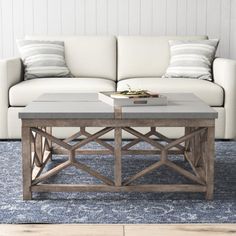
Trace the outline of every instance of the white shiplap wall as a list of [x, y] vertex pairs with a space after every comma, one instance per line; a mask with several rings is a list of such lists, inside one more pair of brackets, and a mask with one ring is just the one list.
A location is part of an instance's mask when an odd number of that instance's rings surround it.
[[236, 59], [236, 0], [0, 0], [0, 58], [5, 58], [17, 55], [17, 51], [15, 39], [22, 38], [27, 34], [56, 35], [104, 35], [108, 34], [117, 35], [187, 35], [206, 34], [213, 38], [220, 38], [221, 40], [218, 52], [219, 56]]

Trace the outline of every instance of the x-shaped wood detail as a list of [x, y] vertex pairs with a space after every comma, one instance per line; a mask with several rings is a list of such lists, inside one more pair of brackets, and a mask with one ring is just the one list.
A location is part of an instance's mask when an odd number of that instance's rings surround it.
[[[77, 150], [89, 143], [93, 141], [96, 142], [108, 150], [111, 154], [114, 153], [114, 147], [101, 139], [98, 139], [115, 128], [110, 127], [104, 128], [93, 134], [86, 131], [85, 127], [80, 127], [80, 131], [63, 140], [60, 139], [47, 132], [45, 128], [31, 128], [31, 139], [33, 152], [32, 153], [32, 184], [35, 185], [55, 175], [67, 167], [72, 166], [84, 171], [100, 180], [107, 185], [114, 186], [114, 181], [88, 166], [80, 162], [75, 158]], [[157, 131], [155, 127], [151, 127], [151, 129], [148, 133], [143, 134], [132, 128], [128, 127], [122, 127], [122, 129], [136, 137], [137, 138], [133, 140], [121, 147], [121, 152], [129, 150], [135, 145], [142, 141], [144, 141], [150, 144], [156, 149], [160, 151], [160, 160], [150, 166], [149, 166], [132, 176], [126, 179], [122, 182], [122, 186], [125, 186], [129, 185], [136, 180], [157, 169], [164, 165], [172, 169], [188, 179], [203, 185], [205, 184], [204, 172], [204, 168], [197, 166], [200, 160], [205, 158], [199, 155], [197, 158], [193, 158], [193, 150], [190, 150], [189, 146], [190, 140], [194, 139], [200, 135], [204, 134], [205, 128], [191, 129], [188, 133], [174, 141]], [[63, 148], [67, 152], [69, 156], [68, 160], [47, 171], [42, 173], [51, 156], [49, 141], [55, 143], [57, 147]], [[190, 172], [172, 162], [168, 158], [168, 151], [172, 149], [172, 147], [182, 152], [192, 168], [193, 173]], [[86, 138], [80, 141], [76, 141], [76, 143], [70, 144], [70, 142], [81, 137], [81, 136], [85, 136]], [[166, 141], [166, 145], [165, 145], [158, 140]], [[150, 137], [154, 136], [159, 139], [155, 140]], [[181, 144], [185, 142], [185, 147]]]
[[[84, 127], [78, 132], [65, 140], [61, 140], [52, 135], [48, 133], [44, 130], [39, 128], [31, 128], [31, 138], [33, 145], [34, 152], [33, 156], [36, 164], [33, 170], [36, 173], [32, 175], [33, 185], [41, 182], [55, 175], [64, 169], [70, 166], [73, 166], [81, 170], [86, 172], [95, 177], [103, 182], [108, 185], [114, 185], [114, 182], [105, 176], [94, 170], [90, 167], [76, 160], [75, 155], [75, 150], [82, 147], [92, 141], [94, 141], [109, 149], [110, 151], [114, 150], [112, 146], [99, 139], [98, 138], [114, 129], [109, 127], [101, 130], [92, 135], [85, 131]], [[66, 149], [69, 154], [69, 159], [46, 172], [41, 174], [49, 159], [49, 153], [45, 153], [46, 149], [43, 148], [42, 152], [45, 156], [42, 163], [40, 163], [36, 151], [36, 140], [38, 136], [39, 136], [45, 140], [49, 140], [55, 143], [62, 148]], [[72, 145], [68, 143], [81, 136], [82, 135], [86, 136], [87, 138], [83, 140]]]
[[[139, 172], [125, 180], [124, 179], [123, 185], [127, 186], [136, 180], [153, 171], [159, 168], [164, 165], [174, 170], [185, 177], [200, 184], [204, 185], [205, 181], [203, 177], [204, 174], [202, 169], [197, 170], [196, 165], [193, 161], [191, 156], [191, 152], [186, 152], [185, 147], [180, 144], [198, 135], [206, 130], [206, 128], [199, 128], [173, 141], [162, 134], [156, 131], [156, 130], [153, 126], [150, 131], [144, 135], [137, 131], [129, 127], [125, 127], [124, 130], [129, 133], [139, 138], [130, 142], [123, 147], [122, 150], [127, 150], [135, 145], [140, 142], [144, 141], [150, 144], [156, 148], [160, 149], [161, 152], [160, 157], [160, 161], [157, 162]], [[185, 155], [186, 159], [189, 163], [194, 173], [194, 174], [177, 165], [169, 160], [168, 160], [167, 156], [168, 150], [174, 147], [183, 151]], [[150, 138], [153, 135], [167, 142], [165, 146]]]

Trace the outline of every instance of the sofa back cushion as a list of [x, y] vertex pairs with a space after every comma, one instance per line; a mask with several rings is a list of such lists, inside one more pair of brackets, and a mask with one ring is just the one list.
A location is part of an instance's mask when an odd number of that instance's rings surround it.
[[49, 40], [57, 40], [64, 41], [65, 49], [65, 55], [66, 63], [71, 73], [75, 77], [95, 77], [104, 78], [112, 80], [116, 80], [116, 38], [112, 36], [26, 36], [26, 39]]
[[118, 80], [135, 77], [161, 77], [165, 73], [169, 63], [170, 54], [169, 45], [169, 40], [200, 40], [207, 39], [207, 36], [162, 36], [158, 37], [136, 36], [119, 36], [118, 39]]

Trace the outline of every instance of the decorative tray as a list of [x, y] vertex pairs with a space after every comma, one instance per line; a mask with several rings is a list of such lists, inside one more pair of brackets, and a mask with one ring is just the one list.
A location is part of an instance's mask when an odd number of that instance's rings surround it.
[[113, 92], [115, 91], [109, 92], [99, 92], [98, 95], [98, 99], [112, 106], [160, 106], [164, 106], [168, 104], [167, 97], [163, 95], [143, 90], [132, 91], [128, 90], [130, 91]]

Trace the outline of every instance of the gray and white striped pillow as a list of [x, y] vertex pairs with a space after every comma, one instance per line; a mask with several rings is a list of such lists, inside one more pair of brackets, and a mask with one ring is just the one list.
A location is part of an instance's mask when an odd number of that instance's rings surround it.
[[218, 39], [213, 39], [211, 40], [196, 40], [192, 41], [174, 40], [169, 41], [171, 58], [170, 59], [170, 63], [168, 67], [164, 76], [162, 77], [173, 78], [181, 77], [190, 78], [195, 78], [199, 79], [212, 80], [212, 63], [215, 57], [216, 50], [218, 45], [219, 41]]
[[64, 42], [60, 41], [52, 41], [30, 40], [18, 40], [17, 43], [18, 43], [19, 51], [25, 67], [25, 80], [37, 78], [56, 77], [72, 77], [65, 61]]

